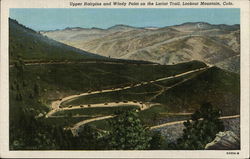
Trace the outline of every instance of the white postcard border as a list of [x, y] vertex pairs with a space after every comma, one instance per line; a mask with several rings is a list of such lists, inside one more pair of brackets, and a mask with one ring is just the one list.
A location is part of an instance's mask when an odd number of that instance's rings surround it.
[[[230, 0], [235, 4], [232, 6], [194, 6], [190, 7], [186, 6], [179, 6], [175, 8], [178, 8], [240, 8], [241, 12], [240, 20], [241, 32], [241, 103], [241, 115], [240, 119], [241, 123], [241, 150], [230, 151], [226, 150], [208, 150], [204, 151], [196, 150], [192, 151], [176, 150], [135, 151], [9, 151], [9, 108], [8, 110], [9, 105], [8, 82], [9, 78], [8, 73], [8, 26], [9, 8], [78, 8], [80, 7], [71, 7], [68, 2], [84, 2], [84, 0], [9, 0], [1, 0], [1, 40], [0, 69], [0, 89], [1, 93], [0, 100], [0, 156], [5, 158], [9, 157], [32, 158], [54, 158], [52, 157], [61, 158], [72, 158], [70, 157], [79, 158], [245, 158], [249, 157], [249, 84], [249, 57], [250, 52], [249, 45], [249, 28], [250, 24], [249, 19], [249, 1], [245, 0], [238, 1]], [[111, 2], [116, 0], [94, 0], [88, 1], [87, 2]], [[239, 152], [239, 155], [228, 155], [227, 152]], [[158, 6], [158, 8], [174, 8], [169, 6]], [[104, 8], [102, 7], [87, 7], [81, 6], [80, 8]], [[113, 6], [109, 8], [130, 8], [128, 7], [115, 7]], [[167, 2], [163, 0], [158, 0], [158, 2]], [[216, 0], [219, 2], [228, 2], [226, 1]], [[128, 2], [128, 1], [117, 0], [121, 2]], [[148, 2], [149, 0], [143, 0], [143, 2]], [[142, 8], [141, 6], [131, 8]], [[142, 2], [142, 0], [137, 0], [137, 2]], [[152, 0], [150, 2], [155, 2], [156, 0]], [[146, 6], [145, 9], [150, 7]], [[153, 6], [152, 9], [157, 7]]]

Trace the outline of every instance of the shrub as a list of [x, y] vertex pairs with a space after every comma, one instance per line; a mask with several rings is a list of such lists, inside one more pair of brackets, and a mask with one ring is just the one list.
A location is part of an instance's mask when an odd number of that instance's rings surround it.
[[184, 132], [182, 137], [177, 140], [177, 143], [176, 148], [179, 149], [189, 149], [191, 150], [204, 149], [206, 144], [212, 141], [215, 137], [218, 132], [224, 130], [224, 126], [222, 121], [219, 118], [221, 114], [220, 110], [214, 107], [209, 103], [206, 103], [201, 105], [200, 109], [194, 113], [191, 117], [192, 121], [186, 120], [188, 121], [184, 123], [185, 129], [182, 131]]

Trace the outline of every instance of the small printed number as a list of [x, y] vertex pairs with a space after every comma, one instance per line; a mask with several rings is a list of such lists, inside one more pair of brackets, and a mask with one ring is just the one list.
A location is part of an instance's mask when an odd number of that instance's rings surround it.
[[226, 152], [227, 155], [237, 155], [235, 154], [239, 155], [239, 152]]

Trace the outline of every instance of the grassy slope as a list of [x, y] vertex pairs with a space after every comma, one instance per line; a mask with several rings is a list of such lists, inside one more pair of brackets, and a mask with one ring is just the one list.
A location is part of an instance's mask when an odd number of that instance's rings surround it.
[[201, 103], [206, 102], [211, 102], [215, 106], [219, 107], [222, 111], [224, 115], [230, 115], [239, 113], [240, 101], [240, 79], [238, 74], [227, 72], [220, 69], [216, 67], [213, 67], [208, 70], [198, 75], [197, 77], [183, 83], [169, 90], [160, 96], [157, 97], [154, 101], [163, 103], [168, 106], [170, 110], [174, 112], [174, 111], [178, 112], [183, 111], [192, 111], [196, 109]]
[[[162, 103], [162, 105], [152, 107], [139, 113], [140, 117], [145, 124], [150, 126], [159, 124], [163, 121], [182, 120], [189, 118], [189, 116], [170, 115], [166, 113], [173, 112], [192, 112], [198, 109], [201, 103], [206, 102], [210, 102], [222, 110], [223, 115], [230, 115], [239, 114], [240, 108], [240, 84], [239, 75], [234, 73], [224, 71], [216, 67], [213, 67], [209, 69], [200, 73], [196, 73], [186, 77], [194, 77], [189, 80], [184, 82], [173, 88], [166, 91], [155, 99], [152, 101], [155, 102]], [[97, 121], [90, 124], [97, 127], [104, 128], [108, 126], [107, 121]], [[168, 86], [170, 82], [171, 83], [178, 82], [181, 80], [180, 79], [175, 81], [167, 80], [158, 83]]]
[[67, 60], [94, 59], [104, 59], [106, 58], [93, 54], [89, 53], [55, 41], [43, 36], [31, 29], [27, 28], [16, 21], [9, 19], [9, 38], [10, 44], [9, 48], [10, 52], [10, 61], [11, 63], [16, 60], [19, 56], [26, 60]]
[[100, 103], [110, 102], [114, 102], [119, 101], [117, 102], [126, 101], [131, 101], [135, 100], [140, 101], [147, 101], [147, 99], [156, 94], [159, 89], [158, 87], [152, 84], [149, 85], [137, 87], [119, 91], [109, 92], [96, 94], [85, 96], [84, 96], [77, 98], [77, 99], [62, 103], [64, 106], [71, 105], [89, 104]]
[[78, 98], [63, 102], [62, 105], [64, 106], [75, 105], [88, 104], [101, 103], [110, 102], [114, 102], [119, 101], [117, 102], [126, 101], [135, 101], [133, 100], [145, 102], [150, 102], [151, 98], [161, 92], [163, 87], [164, 88], [168, 89], [167, 88], [172, 86], [188, 78], [192, 78], [198, 74], [199, 73], [195, 72], [194, 73], [172, 79], [165, 80], [163, 81], [155, 82], [151, 84], [144, 85], [128, 89], [111, 92], [102, 93], [85, 96], [80, 97]]
[[[25, 111], [31, 112], [35, 117], [41, 113], [44, 114], [49, 111], [49, 106], [51, 101], [69, 95], [84, 92], [86, 92], [91, 89], [92, 90], [104, 89], [123, 86], [140, 81], [147, 81], [164, 77], [205, 66], [205, 64], [195, 61], [191, 62], [172, 66], [152, 65], [110, 64], [75, 64], [45, 65], [25, 66], [23, 68], [23, 74], [15, 67], [10, 67], [10, 116], [11, 124], [16, 123], [18, 127], [19, 116], [18, 114], [20, 109], [25, 109]], [[69, 123], [67, 120], [63, 119], [57, 125], [64, 125], [65, 122]], [[145, 90], [137, 88], [133, 91], [138, 92]], [[36, 84], [39, 90], [37, 94], [35, 88]], [[18, 96], [22, 96], [22, 100], [17, 100]], [[48, 123], [54, 123], [53, 121]]]
[[[122, 65], [116, 64], [70, 64], [50, 65], [46, 65], [24, 66], [24, 80], [31, 85], [34, 85], [35, 83], [39, 83], [41, 90], [41, 95], [47, 99], [52, 100], [63, 96], [65, 92], [67, 94], [85, 92], [91, 90], [108, 89], [114, 87], [124, 86], [133, 83], [137, 83], [143, 81], [148, 81], [164, 77], [194, 69], [206, 66], [204, 64], [199, 62], [194, 61], [188, 63], [170, 66], [152, 65], [132, 65], [126, 64]], [[18, 74], [14, 68], [10, 70], [11, 82], [14, 85], [15, 76]], [[30, 90], [30, 87], [25, 88]]]

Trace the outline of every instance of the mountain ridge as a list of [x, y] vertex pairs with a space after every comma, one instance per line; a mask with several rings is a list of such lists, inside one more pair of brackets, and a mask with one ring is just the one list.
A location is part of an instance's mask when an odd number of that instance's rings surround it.
[[74, 29], [85, 29], [89, 30], [94, 29], [105, 30], [109, 30], [113, 28], [119, 27], [132, 28], [142, 29], [153, 28], [161, 29], [162, 28], [166, 28], [174, 26], [192, 25], [201, 24], [205, 24], [210, 26], [219, 27], [225, 26], [227, 27], [231, 27], [239, 29], [240, 25], [241, 24], [214, 24], [202, 21], [198, 22], [186, 22], [178, 24], [173, 25], [169, 25], [160, 27], [156, 26], [143, 26], [145, 27], [139, 26], [135, 26], [124, 24], [116, 24], [106, 28], [96, 27], [82, 27], [78, 26], [74, 27], [68, 27], [61, 29], [55, 29], [43, 30], [39, 30], [39, 32], [43, 32], [60, 31]]
[[[239, 60], [235, 58], [227, 63], [225, 61], [223, 65], [217, 64], [223, 61], [230, 56], [240, 55], [240, 25], [212, 24], [204, 22], [188, 22], [178, 25], [149, 29], [141, 27], [133, 27], [125, 25], [116, 25], [105, 30], [97, 31], [91, 29], [85, 32], [81, 31], [67, 31], [44, 32], [43, 34], [52, 38], [53, 39], [80, 49], [95, 53], [103, 56], [124, 59], [141, 60], [155, 62], [163, 64], [172, 64], [194, 60], [200, 60], [209, 64], [216, 65], [224, 69], [239, 72], [239, 68], [231, 68], [234, 62], [235, 66], [239, 66]], [[213, 59], [218, 59], [216, 61], [209, 59], [210, 54], [214, 56]]]

